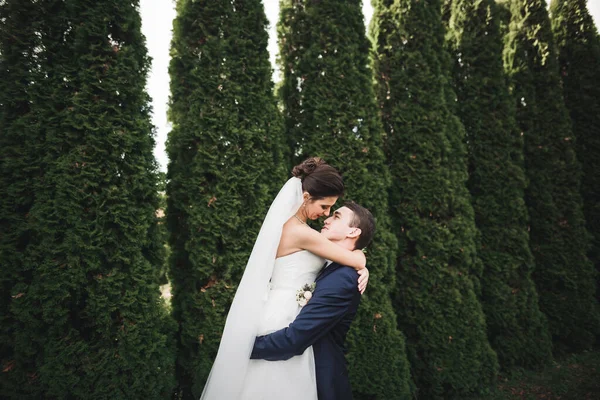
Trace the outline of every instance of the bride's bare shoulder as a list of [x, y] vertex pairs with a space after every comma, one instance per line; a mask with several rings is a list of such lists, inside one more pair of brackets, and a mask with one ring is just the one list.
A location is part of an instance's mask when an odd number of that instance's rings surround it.
[[310, 234], [311, 228], [305, 225], [298, 223], [293, 217], [284, 224], [280, 241], [277, 253], [278, 257], [290, 253], [304, 249], [298, 245], [306, 235]]
[[282, 237], [297, 237], [298, 235], [303, 236], [309, 234], [311, 234], [314, 230], [307, 225], [299, 222], [293, 217], [284, 224], [282, 233]]

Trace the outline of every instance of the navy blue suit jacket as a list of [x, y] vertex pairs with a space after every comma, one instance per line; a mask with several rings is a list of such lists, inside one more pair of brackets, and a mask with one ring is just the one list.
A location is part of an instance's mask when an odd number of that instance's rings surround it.
[[303, 308], [294, 321], [288, 327], [264, 336], [257, 337], [251, 356], [252, 359], [263, 359], [273, 361], [286, 360], [296, 355], [301, 355], [309, 346], [313, 346], [315, 361], [318, 396], [319, 400], [350, 400], [352, 396], [346, 365], [344, 342], [352, 321], [357, 311], [361, 296], [357, 287], [358, 273], [352, 268], [333, 263], [324, 270], [316, 280], [316, 288], [311, 299]]

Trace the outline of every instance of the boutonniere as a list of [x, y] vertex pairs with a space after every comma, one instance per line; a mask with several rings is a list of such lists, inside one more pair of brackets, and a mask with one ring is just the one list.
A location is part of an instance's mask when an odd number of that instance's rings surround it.
[[312, 294], [314, 291], [316, 287], [316, 283], [314, 282], [311, 284], [306, 284], [299, 289], [296, 294], [296, 299], [298, 304], [302, 307], [306, 305], [308, 301], [312, 298]]

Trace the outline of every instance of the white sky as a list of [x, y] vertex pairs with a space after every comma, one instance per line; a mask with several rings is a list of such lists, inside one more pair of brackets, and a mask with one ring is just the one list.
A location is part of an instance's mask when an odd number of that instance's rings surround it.
[[[142, 32], [146, 36], [148, 51], [152, 59], [152, 67], [148, 79], [147, 89], [153, 100], [153, 122], [157, 130], [156, 139], [155, 155], [162, 171], [166, 171], [168, 161], [165, 149], [165, 143], [170, 127], [167, 121], [167, 105], [169, 98], [169, 77], [168, 73], [169, 57], [169, 50], [172, 33], [172, 21], [175, 16], [175, 0], [140, 0], [140, 8], [142, 20]], [[279, 0], [263, 0], [267, 17], [270, 22], [269, 32], [270, 36], [269, 43], [270, 60], [274, 68], [277, 49], [275, 28], [278, 19], [279, 5]], [[596, 26], [600, 28], [600, 0], [588, 0], [588, 8], [594, 19]], [[366, 26], [374, 13], [369, 0], [363, 0], [363, 10]], [[274, 82], [280, 79], [278, 71], [274, 72]]]

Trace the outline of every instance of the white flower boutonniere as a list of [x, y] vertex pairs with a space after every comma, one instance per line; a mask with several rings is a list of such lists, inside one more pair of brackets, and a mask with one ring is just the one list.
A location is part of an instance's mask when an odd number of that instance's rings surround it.
[[297, 302], [301, 307], [305, 306], [312, 296], [312, 294], [314, 291], [316, 287], [316, 283], [314, 282], [311, 284], [306, 284], [299, 289], [296, 294], [296, 298]]

